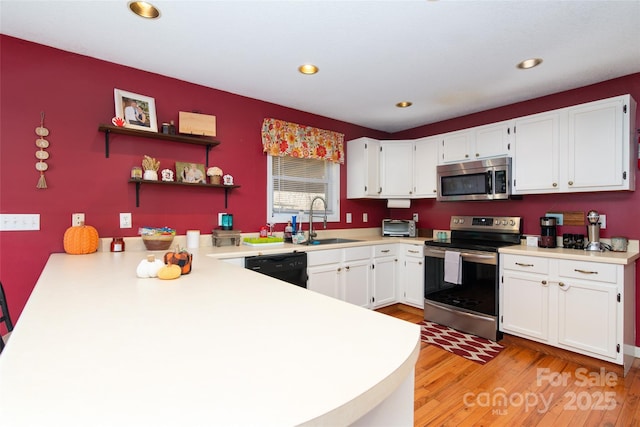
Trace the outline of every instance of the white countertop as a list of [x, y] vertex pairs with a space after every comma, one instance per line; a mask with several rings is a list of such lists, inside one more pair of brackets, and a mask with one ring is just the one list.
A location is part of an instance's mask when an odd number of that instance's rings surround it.
[[633, 263], [640, 257], [637, 240], [631, 240], [627, 252], [620, 252], [606, 251], [602, 252], [596, 251], [588, 251], [576, 249], [566, 249], [561, 247], [553, 248], [541, 248], [533, 246], [519, 245], [503, 247], [499, 249], [499, 253], [504, 254], [510, 254], [573, 260], [625, 265]]
[[0, 423], [4, 426], [117, 426], [294, 425], [308, 424], [341, 425], [353, 422], [389, 396], [412, 373], [420, 348], [419, 326], [336, 300], [223, 262], [206, 255], [230, 248], [239, 257], [248, 247], [196, 248], [192, 273], [171, 281], [135, 278], [135, 268], [147, 253], [132, 251], [120, 253], [100, 252], [88, 255], [52, 254], [0, 358]]

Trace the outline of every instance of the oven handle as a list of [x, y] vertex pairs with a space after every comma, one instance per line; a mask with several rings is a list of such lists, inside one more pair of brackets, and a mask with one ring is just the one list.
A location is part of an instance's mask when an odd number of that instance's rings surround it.
[[[464, 252], [460, 251], [462, 258], [470, 262], [477, 261], [483, 261], [490, 260], [496, 262], [497, 260], [497, 254], [493, 253], [485, 254], [474, 253]], [[446, 251], [441, 249], [429, 248], [425, 248], [425, 257], [428, 257], [430, 253], [437, 256], [439, 258], [444, 258]]]

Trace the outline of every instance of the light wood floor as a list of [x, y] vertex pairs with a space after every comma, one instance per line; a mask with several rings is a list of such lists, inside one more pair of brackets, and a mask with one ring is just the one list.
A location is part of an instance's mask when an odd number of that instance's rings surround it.
[[[627, 376], [623, 377], [620, 369], [614, 365], [539, 345], [529, 345], [530, 341], [507, 337], [500, 342], [506, 347], [497, 357], [485, 365], [472, 362], [431, 345], [423, 344], [416, 366], [414, 416], [416, 426], [608, 426], [640, 426], [640, 359], [637, 359]], [[422, 311], [407, 306], [398, 305], [378, 310], [383, 313], [415, 323], [422, 321]]]

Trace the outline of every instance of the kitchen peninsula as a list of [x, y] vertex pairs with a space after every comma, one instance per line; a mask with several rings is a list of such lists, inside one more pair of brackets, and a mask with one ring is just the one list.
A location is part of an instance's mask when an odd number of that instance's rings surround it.
[[413, 425], [413, 370], [420, 347], [419, 326], [330, 298], [206, 256], [206, 251], [195, 250], [192, 273], [171, 281], [135, 278], [135, 269], [146, 252], [130, 251], [120, 253], [100, 252], [88, 255], [52, 254], [42, 273], [5, 350], [0, 357], [0, 418], [5, 426], [190, 426], [213, 425]]

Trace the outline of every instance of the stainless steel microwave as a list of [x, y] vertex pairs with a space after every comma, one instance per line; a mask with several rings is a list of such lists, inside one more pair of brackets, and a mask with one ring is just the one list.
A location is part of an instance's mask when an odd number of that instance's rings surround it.
[[384, 219], [382, 222], [382, 236], [409, 237], [416, 237], [417, 233], [415, 221], [411, 220], [400, 220]]
[[509, 156], [489, 159], [437, 166], [437, 201], [491, 200], [499, 200], [508, 199], [511, 194], [511, 166], [512, 160]]

